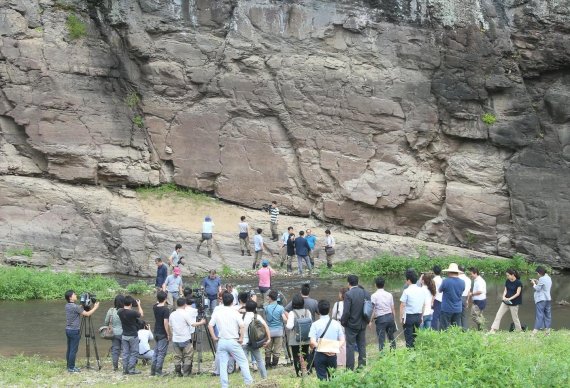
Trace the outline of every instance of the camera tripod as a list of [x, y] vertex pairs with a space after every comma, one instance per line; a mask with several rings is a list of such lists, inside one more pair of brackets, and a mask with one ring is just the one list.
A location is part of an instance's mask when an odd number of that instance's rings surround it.
[[101, 370], [101, 364], [98, 350], [96, 340], [95, 332], [91, 318], [91, 316], [87, 317], [83, 316], [81, 317], [80, 334], [80, 338], [83, 333], [85, 335], [86, 347], [86, 357], [87, 361], [86, 368], [91, 370], [90, 357], [90, 344], [92, 340], [94, 348], [95, 353], [95, 357], [97, 365], [97, 370]]
[[196, 353], [198, 353], [198, 357], [197, 362], [198, 366], [197, 371], [198, 374], [202, 373], [201, 366], [203, 361], [204, 343], [204, 336], [209, 346], [213, 356], [215, 359], [216, 348], [214, 342], [208, 329], [207, 328], [208, 323], [196, 327], [193, 335], [192, 336], [192, 341], [193, 351], [190, 362], [190, 373], [192, 373], [192, 370]]

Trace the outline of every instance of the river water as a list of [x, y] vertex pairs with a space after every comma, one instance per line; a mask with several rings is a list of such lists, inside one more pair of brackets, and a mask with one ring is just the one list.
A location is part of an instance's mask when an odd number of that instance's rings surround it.
[[[66, 349], [64, 300], [62, 296], [62, 301], [54, 301], [0, 302], [0, 355], [8, 356], [19, 354], [31, 355], [36, 354], [49, 358], [64, 358]], [[553, 329], [570, 328], [570, 306], [560, 305], [556, 302], [563, 300], [570, 301], [570, 275], [554, 275], [552, 292], [553, 306]], [[347, 285], [344, 279], [323, 280], [319, 279], [311, 279], [311, 297], [318, 299], [328, 299], [332, 304], [337, 300], [338, 290]], [[498, 309], [504, 286], [505, 278], [486, 278], [488, 303], [484, 314], [487, 320], [487, 327], [489, 327]], [[532, 288], [528, 278], [523, 278], [523, 304], [519, 310], [520, 323], [528, 325], [532, 330], [535, 315]], [[299, 292], [301, 286], [307, 279], [288, 278], [275, 280], [272, 285], [280, 290], [289, 300], [294, 293]], [[394, 294], [397, 313], [399, 306], [399, 300], [403, 287], [403, 279], [389, 278], [385, 288]], [[102, 301], [99, 309], [92, 317], [93, 325], [96, 330], [102, 325], [106, 311], [112, 306], [112, 301]], [[154, 317], [152, 313], [153, 296], [143, 296], [141, 301], [145, 314], [145, 320], [154, 326]], [[229, 279], [226, 281], [235, 283], [239, 290], [257, 289], [255, 280]], [[106, 355], [111, 343], [97, 337], [97, 343], [101, 356]], [[375, 289], [374, 282], [370, 281], [360, 281], [366, 289], [372, 293]], [[502, 321], [501, 329], [507, 329], [511, 321], [510, 315], [506, 314]], [[370, 328], [367, 334], [367, 341], [372, 342], [376, 340], [374, 328]], [[85, 347], [84, 340], [82, 340], [78, 357], [84, 357]], [[120, 282], [126, 282], [123, 277]], [[79, 292], [88, 290], [75, 290]]]

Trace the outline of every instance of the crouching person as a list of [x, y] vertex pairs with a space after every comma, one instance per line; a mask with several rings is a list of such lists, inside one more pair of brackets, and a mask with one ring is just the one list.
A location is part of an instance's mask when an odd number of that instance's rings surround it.
[[339, 322], [330, 318], [328, 314], [330, 310], [330, 303], [325, 300], [319, 300], [318, 307], [320, 318], [312, 324], [309, 333], [311, 348], [315, 350], [313, 361], [317, 376], [321, 380], [328, 380], [330, 377], [329, 369], [336, 369], [337, 365], [337, 356], [340, 352], [340, 348], [344, 343], [345, 340], [342, 328]]
[[192, 335], [195, 331], [195, 327], [206, 323], [207, 322], [203, 319], [197, 323], [197, 310], [192, 308], [186, 308], [187, 303], [186, 298], [182, 297], [176, 300], [177, 309], [169, 315], [169, 323], [172, 334], [172, 339], [174, 352], [175, 372], [178, 376], [190, 376], [191, 360], [193, 354]]

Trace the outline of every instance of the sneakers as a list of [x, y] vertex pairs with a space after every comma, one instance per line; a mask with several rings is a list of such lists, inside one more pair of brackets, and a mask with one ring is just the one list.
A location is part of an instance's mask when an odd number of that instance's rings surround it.
[[75, 367], [73, 368], [68, 368], [68, 372], [71, 373], [78, 373], [82, 371], [79, 368]]

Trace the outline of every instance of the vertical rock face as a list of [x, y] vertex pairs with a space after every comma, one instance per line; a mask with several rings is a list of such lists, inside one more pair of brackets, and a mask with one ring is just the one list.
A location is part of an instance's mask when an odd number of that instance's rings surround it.
[[[569, 231], [570, 195], [570, 1], [404, 0], [271, 1], [267, 0], [102, 0], [96, 1], [0, 0], [0, 174], [24, 175], [91, 185], [152, 185], [169, 182], [209, 192], [221, 198], [252, 207], [277, 199], [283, 212], [316, 217], [357, 228], [415, 237], [507, 256], [519, 251], [566, 268], [570, 265]], [[75, 13], [86, 28], [85, 36], [73, 40], [66, 20]], [[490, 125], [481, 119], [484, 115], [497, 121]]]

